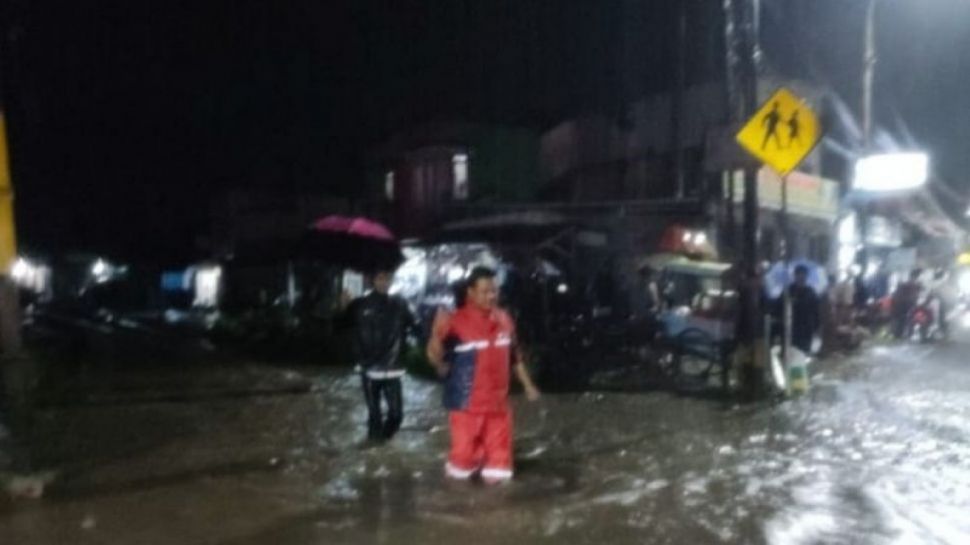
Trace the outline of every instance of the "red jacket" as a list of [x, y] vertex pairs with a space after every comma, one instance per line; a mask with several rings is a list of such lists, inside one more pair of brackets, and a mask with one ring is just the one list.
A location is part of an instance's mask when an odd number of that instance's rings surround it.
[[487, 312], [469, 305], [463, 307], [436, 325], [432, 334], [443, 343], [445, 350], [445, 360], [450, 364], [449, 373], [445, 381], [444, 406], [450, 410], [459, 410], [478, 413], [501, 412], [508, 410], [508, 396], [512, 358], [515, 342], [515, 328], [512, 320], [504, 311], [497, 309]]

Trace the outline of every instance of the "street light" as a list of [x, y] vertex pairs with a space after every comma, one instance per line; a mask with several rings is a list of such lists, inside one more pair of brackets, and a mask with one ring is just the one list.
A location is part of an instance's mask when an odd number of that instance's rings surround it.
[[871, 142], [872, 112], [872, 102], [874, 74], [877, 57], [875, 37], [875, 25], [877, 0], [868, 0], [864, 36], [862, 96], [863, 149], [868, 152]]
[[892, 192], [916, 189], [924, 185], [928, 179], [929, 161], [928, 156], [924, 153], [916, 152], [902, 153], [874, 154], [861, 158], [856, 162], [853, 183], [853, 189], [872, 192]]

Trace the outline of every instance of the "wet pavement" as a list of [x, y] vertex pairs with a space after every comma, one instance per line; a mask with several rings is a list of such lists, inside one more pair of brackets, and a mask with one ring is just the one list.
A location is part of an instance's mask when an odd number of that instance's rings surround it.
[[[114, 383], [112, 389], [48, 403], [38, 416], [36, 463], [60, 471], [44, 500], [0, 503], [0, 544], [274, 544], [457, 543], [818, 544], [970, 544], [970, 340], [942, 344], [877, 346], [850, 357], [819, 362], [809, 395], [780, 403], [744, 405], [651, 392], [603, 391], [547, 395], [535, 405], [516, 397], [517, 478], [510, 485], [494, 488], [445, 481], [441, 472], [447, 440], [437, 384], [407, 378], [407, 417], [401, 434], [389, 445], [366, 449], [361, 441], [365, 417], [355, 376], [347, 369], [277, 368], [244, 363], [232, 368], [156, 371], [156, 379]], [[626, 385], [636, 381], [621, 374], [615, 378]]]

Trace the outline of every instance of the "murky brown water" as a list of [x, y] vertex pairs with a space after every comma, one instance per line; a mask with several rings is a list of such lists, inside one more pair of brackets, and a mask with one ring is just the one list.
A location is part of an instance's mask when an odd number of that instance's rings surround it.
[[[40, 416], [41, 462], [61, 468], [61, 477], [47, 498], [37, 503], [0, 504], [0, 544], [167, 544], [494, 543], [847, 544], [970, 543], [970, 376], [967, 345], [881, 347], [849, 360], [820, 364], [810, 396], [766, 406], [740, 406], [657, 393], [594, 393], [549, 395], [535, 405], [516, 399], [518, 475], [511, 485], [494, 489], [445, 481], [440, 473], [447, 441], [436, 385], [409, 379], [405, 428], [390, 446], [362, 449], [363, 414], [356, 377], [346, 371], [313, 372], [251, 371], [257, 395], [226, 395], [211, 383], [196, 391], [177, 381], [167, 386], [178, 396], [138, 390], [98, 398], [96, 403], [50, 407]], [[294, 383], [312, 387], [305, 394]]]

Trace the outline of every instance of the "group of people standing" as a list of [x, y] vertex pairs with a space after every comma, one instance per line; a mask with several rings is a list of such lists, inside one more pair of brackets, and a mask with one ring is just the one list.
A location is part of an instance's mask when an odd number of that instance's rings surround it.
[[[439, 311], [434, 321], [426, 348], [427, 359], [444, 383], [443, 404], [448, 413], [451, 445], [445, 469], [446, 476], [456, 479], [468, 479], [478, 475], [484, 482], [495, 483], [511, 479], [513, 472], [512, 447], [512, 417], [508, 397], [512, 377], [518, 378], [529, 401], [541, 397], [527, 370], [512, 318], [498, 306], [498, 289], [495, 272], [482, 266], [472, 270], [460, 291], [454, 312]], [[403, 396], [401, 380], [405, 373], [403, 357], [410, 336], [417, 336], [417, 324], [405, 300], [389, 294], [393, 272], [382, 271], [372, 275], [372, 291], [350, 303], [346, 311], [353, 324], [353, 354], [359, 371], [368, 414], [368, 439], [373, 442], [386, 442], [395, 436], [403, 421]], [[806, 354], [812, 353], [814, 340], [822, 331], [825, 321], [840, 323], [860, 304], [855, 281], [832, 282], [827, 293], [821, 294], [808, 282], [810, 270], [800, 265], [795, 268], [793, 281], [788, 290], [791, 307], [791, 345]], [[894, 331], [901, 327], [924, 291], [920, 281], [921, 271], [915, 271], [896, 289], [892, 302]], [[656, 313], [662, 305], [662, 293], [653, 274], [644, 274], [647, 291], [647, 312]], [[782, 310], [781, 297], [768, 306], [779, 324]], [[941, 302], [940, 324], [945, 329], [944, 306]]]
[[[486, 484], [508, 481], [513, 475], [512, 442], [512, 415], [508, 400], [511, 379], [513, 374], [522, 385], [528, 400], [535, 400], [541, 397], [526, 368], [523, 352], [518, 344], [515, 325], [509, 315], [498, 307], [498, 290], [493, 269], [479, 267], [473, 269], [465, 282], [461, 299], [454, 312], [439, 312], [435, 319], [426, 349], [427, 359], [444, 382], [443, 404], [448, 413], [451, 445], [445, 469], [447, 477], [464, 480], [478, 475]], [[372, 277], [372, 291], [350, 303], [347, 313], [353, 325], [353, 353], [359, 370], [368, 412], [368, 439], [373, 442], [389, 441], [396, 434], [403, 419], [402, 378], [405, 373], [403, 357], [408, 337], [416, 331], [416, 323], [405, 301], [389, 294], [392, 275], [391, 271], [380, 271]]]
[[867, 278], [858, 272], [834, 284], [830, 289], [835, 325], [850, 324], [859, 329], [861, 324], [869, 327], [868, 333], [875, 332], [885, 324], [889, 334], [898, 339], [907, 338], [912, 332], [913, 312], [922, 307], [930, 317], [935, 330], [945, 337], [949, 331], [948, 316], [960, 298], [954, 278], [945, 270], [936, 270], [931, 273], [922, 269], [914, 269], [892, 287], [891, 276], [888, 272], [882, 271]]
[[871, 317], [875, 313], [883, 312], [888, 314], [889, 332], [897, 339], [905, 338], [910, 334], [913, 312], [919, 307], [926, 308], [935, 328], [945, 337], [948, 331], [948, 313], [955, 303], [955, 286], [946, 271], [938, 270], [929, 275], [921, 269], [915, 269], [891, 291], [888, 282], [880, 289], [881, 278], [867, 283], [861, 274], [849, 275], [841, 280], [831, 279], [826, 291], [818, 293], [806, 283], [808, 269], [796, 269], [794, 282], [790, 289], [792, 304], [792, 345], [809, 354], [814, 336], [819, 335], [824, 344], [830, 346], [843, 344], [856, 347], [863, 336], [873, 333], [862, 326], [879, 327], [879, 320]]

